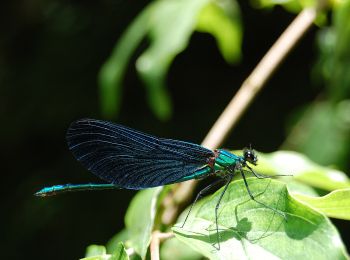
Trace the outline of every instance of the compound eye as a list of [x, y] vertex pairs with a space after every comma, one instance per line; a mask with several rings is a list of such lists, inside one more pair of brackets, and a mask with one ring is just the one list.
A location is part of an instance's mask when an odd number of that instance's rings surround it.
[[255, 165], [256, 165], [257, 161], [257, 157], [253, 151], [249, 150], [245, 153], [245, 157], [247, 161]]

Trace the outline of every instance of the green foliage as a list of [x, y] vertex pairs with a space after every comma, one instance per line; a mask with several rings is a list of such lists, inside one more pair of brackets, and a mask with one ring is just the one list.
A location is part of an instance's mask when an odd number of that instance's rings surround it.
[[159, 0], [151, 3], [134, 21], [128, 28], [115, 47], [113, 53], [101, 69], [99, 80], [100, 84], [102, 109], [105, 116], [110, 117], [116, 114], [120, 106], [120, 101], [123, 75], [132, 54], [145, 36], [149, 36], [150, 45], [137, 60], [136, 68], [147, 89], [149, 105], [159, 119], [168, 119], [171, 114], [171, 102], [165, 87], [166, 74], [174, 58], [188, 46], [191, 34], [196, 30], [211, 33], [217, 40], [219, 48], [224, 58], [230, 63], [235, 62], [240, 58], [240, 47], [242, 39], [238, 6], [232, 1], [222, 1], [196, 0], [192, 1], [182, 0]]
[[106, 250], [104, 246], [92, 245], [87, 248], [87, 250], [86, 257], [81, 260], [129, 260], [129, 258], [126, 252], [124, 245], [120, 242], [116, 247], [113, 253], [111, 254], [106, 254]]
[[158, 199], [163, 188], [159, 187], [140, 191], [134, 198], [131, 203], [126, 214], [125, 219], [125, 224], [130, 236], [130, 244], [143, 259], [146, 255], [150, 240], [156, 215], [156, 211], [158, 207]]
[[306, 203], [319, 211], [330, 217], [343, 219], [350, 220], [350, 188], [346, 189], [342, 189], [334, 191], [322, 197], [311, 197], [299, 194], [294, 194], [294, 197], [301, 201]]
[[259, 153], [259, 161], [256, 171], [265, 173], [269, 175], [284, 174], [292, 174], [294, 177], [284, 178], [285, 182], [292, 180], [301, 182], [310, 186], [329, 191], [337, 189], [346, 188], [350, 188], [350, 181], [346, 174], [338, 170], [322, 166], [319, 165], [307, 158], [306, 156], [299, 153], [288, 151], [280, 151], [268, 154], [263, 154]]
[[228, 63], [235, 63], [240, 60], [241, 56], [242, 28], [241, 29], [240, 16], [239, 9], [235, 1], [226, 0], [224, 1], [214, 1], [210, 3], [203, 8], [199, 14], [198, 18], [197, 27], [196, 26], [197, 31], [210, 33], [212, 35], [216, 38], [218, 46], [223, 56]]
[[106, 117], [111, 117], [116, 114], [119, 108], [121, 100], [122, 80], [130, 58], [134, 51], [147, 32], [144, 29], [145, 25], [149, 19], [151, 11], [151, 8], [147, 8], [138, 16], [128, 28], [119, 41], [117, 47], [116, 45], [110, 57], [101, 68], [99, 76], [100, 96], [101, 100], [102, 112]]
[[167, 239], [163, 244], [161, 250], [161, 259], [172, 260], [199, 260], [203, 258], [203, 256], [201, 253], [194, 250], [185, 243], [181, 242], [181, 240], [177, 239]]
[[329, 1], [307, 0], [252, 0], [252, 5], [258, 8], [271, 9], [276, 6], [280, 6], [282, 7], [289, 12], [297, 14], [301, 12], [303, 9], [312, 8], [316, 8], [318, 11], [318, 13], [314, 23], [319, 26], [323, 26], [326, 24], [327, 20], [327, 8], [325, 7], [328, 7], [333, 4], [333, 1]]
[[84, 256], [88, 257], [92, 257], [100, 255], [104, 255], [106, 254], [106, 250], [104, 246], [98, 245], [90, 245], [86, 250], [86, 255]]
[[287, 220], [269, 209], [251, 200], [245, 188], [243, 180], [234, 181], [229, 187], [219, 208], [219, 216], [220, 250], [215, 250], [212, 245], [216, 243], [214, 208], [223, 189], [220, 190], [196, 206], [190, 220], [183, 229], [177, 227], [173, 228], [176, 237], [210, 259], [243, 259], [247, 258], [260, 259], [272, 259], [276, 258], [289, 259], [346, 259], [347, 255], [338, 233], [329, 220], [323, 215], [294, 199], [288, 192], [286, 185], [278, 181], [272, 180], [250, 178], [248, 183], [257, 200], [262, 202], [269, 206], [286, 213]]
[[301, 11], [304, 8], [315, 6], [317, 4], [317, 0], [268, 0], [253, 0], [253, 5], [259, 8], [271, 8], [275, 6], [276, 5], [280, 5], [284, 7], [288, 11], [296, 13]]
[[320, 82], [319, 77], [325, 81], [329, 97], [332, 103], [336, 103], [346, 98], [350, 98], [350, 48], [349, 50], [350, 42], [350, 0], [345, 1], [337, 1], [338, 5], [334, 5], [333, 20], [332, 25], [323, 29], [318, 33], [317, 44], [319, 48], [319, 58], [315, 68], [314, 76], [314, 80]]
[[129, 243], [130, 233], [128, 230], [129, 229], [123, 229], [112, 237], [107, 243], [106, 245], [106, 249], [107, 253], [111, 254], [112, 253], [115, 251], [119, 243], [119, 242], [123, 242], [126, 247], [130, 247], [130, 241]]

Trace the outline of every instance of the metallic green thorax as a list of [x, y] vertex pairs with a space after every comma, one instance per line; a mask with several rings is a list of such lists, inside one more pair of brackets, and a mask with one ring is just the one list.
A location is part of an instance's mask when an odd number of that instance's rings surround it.
[[178, 181], [180, 182], [193, 179], [200, 179], [215, 173], [215, 174], [224, 175], [229, 171], [233, 171], [238, 163], [240, 163], [244, 161], [244, 159], [240, 156], [238, 156], [225, 150], [219, 149], [218, 149], [214, 151], [215, 155], [215, 156], [209, 159], [208, 164], [199, 169], [192, 174], [181, 179]]
[[243, 161], [243, 158], [234, 154], [229, 152], [229, 151], [219, 149], [219, 150], [214, 151], [216, 152], [216, 157], [214, 161], [213, 168], [215, 172], [218, 171], [234, 170], [237, 163], [239, 163]]

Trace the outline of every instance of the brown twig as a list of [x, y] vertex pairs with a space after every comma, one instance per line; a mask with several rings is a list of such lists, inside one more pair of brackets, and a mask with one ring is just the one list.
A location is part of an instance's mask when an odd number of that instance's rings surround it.
[[158, 260], [160, 259], [159, 254], [159, 248], [160, 242], [164, 240], [169, 238], [174, 237], [174, 234], [169, 232], [170, 233], [162, 233], [158, 231], [154, 231], [152, 234], [152, 238], [150, 246], [150, 251], [151, 259], [154, 260]]

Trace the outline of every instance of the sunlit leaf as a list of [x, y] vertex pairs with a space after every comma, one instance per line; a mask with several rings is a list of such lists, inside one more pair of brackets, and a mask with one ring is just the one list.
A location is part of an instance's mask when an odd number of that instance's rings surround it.
[[346, 250], [336, 229], [324, 215], [301, 203], [288, 194], [286, 184], [273, 180], [250, 178], [248, 182], [251, 190], [257, 200], [287, 215], [287, 220], [275, 212], [250, 199], [244, 184], [243, 180], [233, 181], [224, 196], [218, 212], [218, 218], [220, 238], [220, 251], [213, 246], [217, 239], [215, 228], [214, 210], [222, 189], [201, 202], [190, 215], [188, 222], [183, 228], [177, 227], [173, 228], [176, 237], [210, 259], [347, 259]]
[[147, 249], [150, 243], [151, 235], [156, 215], [156, 211], [158, 206], [158, 199], [163, 188], [159, 187], [140, 191], [136, 195], [131, 202], [125, 217], [125, 223], [129, 233], [130, 237], [130, 245], [143, 259], [146, 255]]
[[129, 260], [129, 256], [128, 256], [124, 247], [123, 243], [118, 243], [118, 244], [113, 253], [111, 254], [106, 254], [106, 249], [102, 246], [97, 246], [93, 245], [88, 247], [87, 252], [87, 257], [80, 260]]
[[85, 256], [88, 257], [102, 255], [106, 254], [106, 248], [104, 246], [100, 245], [91, 245], [87, 247]]
[[159, 118], [166, 119], [170, 116], [171, 111], [170, 100], [165, 87], [165, 77], [171, 63], [177, 54], [183, 51], [188, 44], [190, 36], [194, 30], [197, 20], [198, 13], [208, 2], [208, 0], [195, 0], [191, 1], [183, 0], [169, 0], [154, 2], [149, 34], [151, 43], [149, 47], [139, 58], [136, 63], [137, 69], [147, 88], [148, 97], [150, 106]]
[[121, 37], [114, 49], [111, 55], [102, 67], [99, 76], [100, 96], [102, 112], [105, 117], [110, 118], [118, 112], [120, 106], [121, 98], [122, 81], [129, 61], [134, 51], [146, 34], [148, 30], [148, 26], [147, 25], [149, 21], [151, 13], [151, 8], [146, 8], [132, 23]]
[[288, 151], [279, 151], [274, 153], [266, 154], [259, 153], [258, 167], [255, 167], [256, 171], [269, 175], [282, 174], [292, 174], [292, 180], [296, 180], [308, 185], [330, 191], [338, 189], [350, 187], [350, 181], [346, 174], [338, 170], [318, 165], [300, 153]]
[[[311, 186], [304, 184], [296, 180], [290, 179], [286, 181], [288, 189], [289, 192], [295, 194], [295, 193], [310, 196], [319, 196], [319, 194], [316, 189], [311, 187]], [[286, 180], [286, 178], [285, 178], [282, 180]]]
[[124, 245], [129, 246], [129, 244], [128, 240], [130, 239], [130, 235], [128, 229], [124, 229], [115, 235], [107, 242], [106, 247], [107, 252], [110, 253], [114, 252], [119, 245], [119, 242], [123, 242]]
[[172, 260], [199, 260], [203, 258], [202, 254], [194, 250], [190, 247], [184, 243], [177, 239], [173, 238], [174, 239], [169, 239], [165, 241], [162, 245], [161, 250], [161, 259]]
[[299, 200], [306, 203], [312, 207], [330, 217], [342, 219], [350, 220], [350, 188], [346, 189], [342, 189], [334, 191], [324, 196], [320, 197], [312, 197], [299, 194], [292, 195]]
[[223, 56], [228, 63], [233, 63], [239, 61], [241, 56], [242, 30], [240, 20], [240, 16], [239, 9], [236, 2], [229, 0], [223, 1], [214, 1], [205, 6], [201, 11], [199, 15], [196, 29], [201, 32], [207, 32], [214, 36], [220, 49]]
[[129, 257], [127, 253], [123, 244], [123, 243], [119, 242], [117, 247], [114, 251], [111, 259], [109, 260], [129, 260]]

